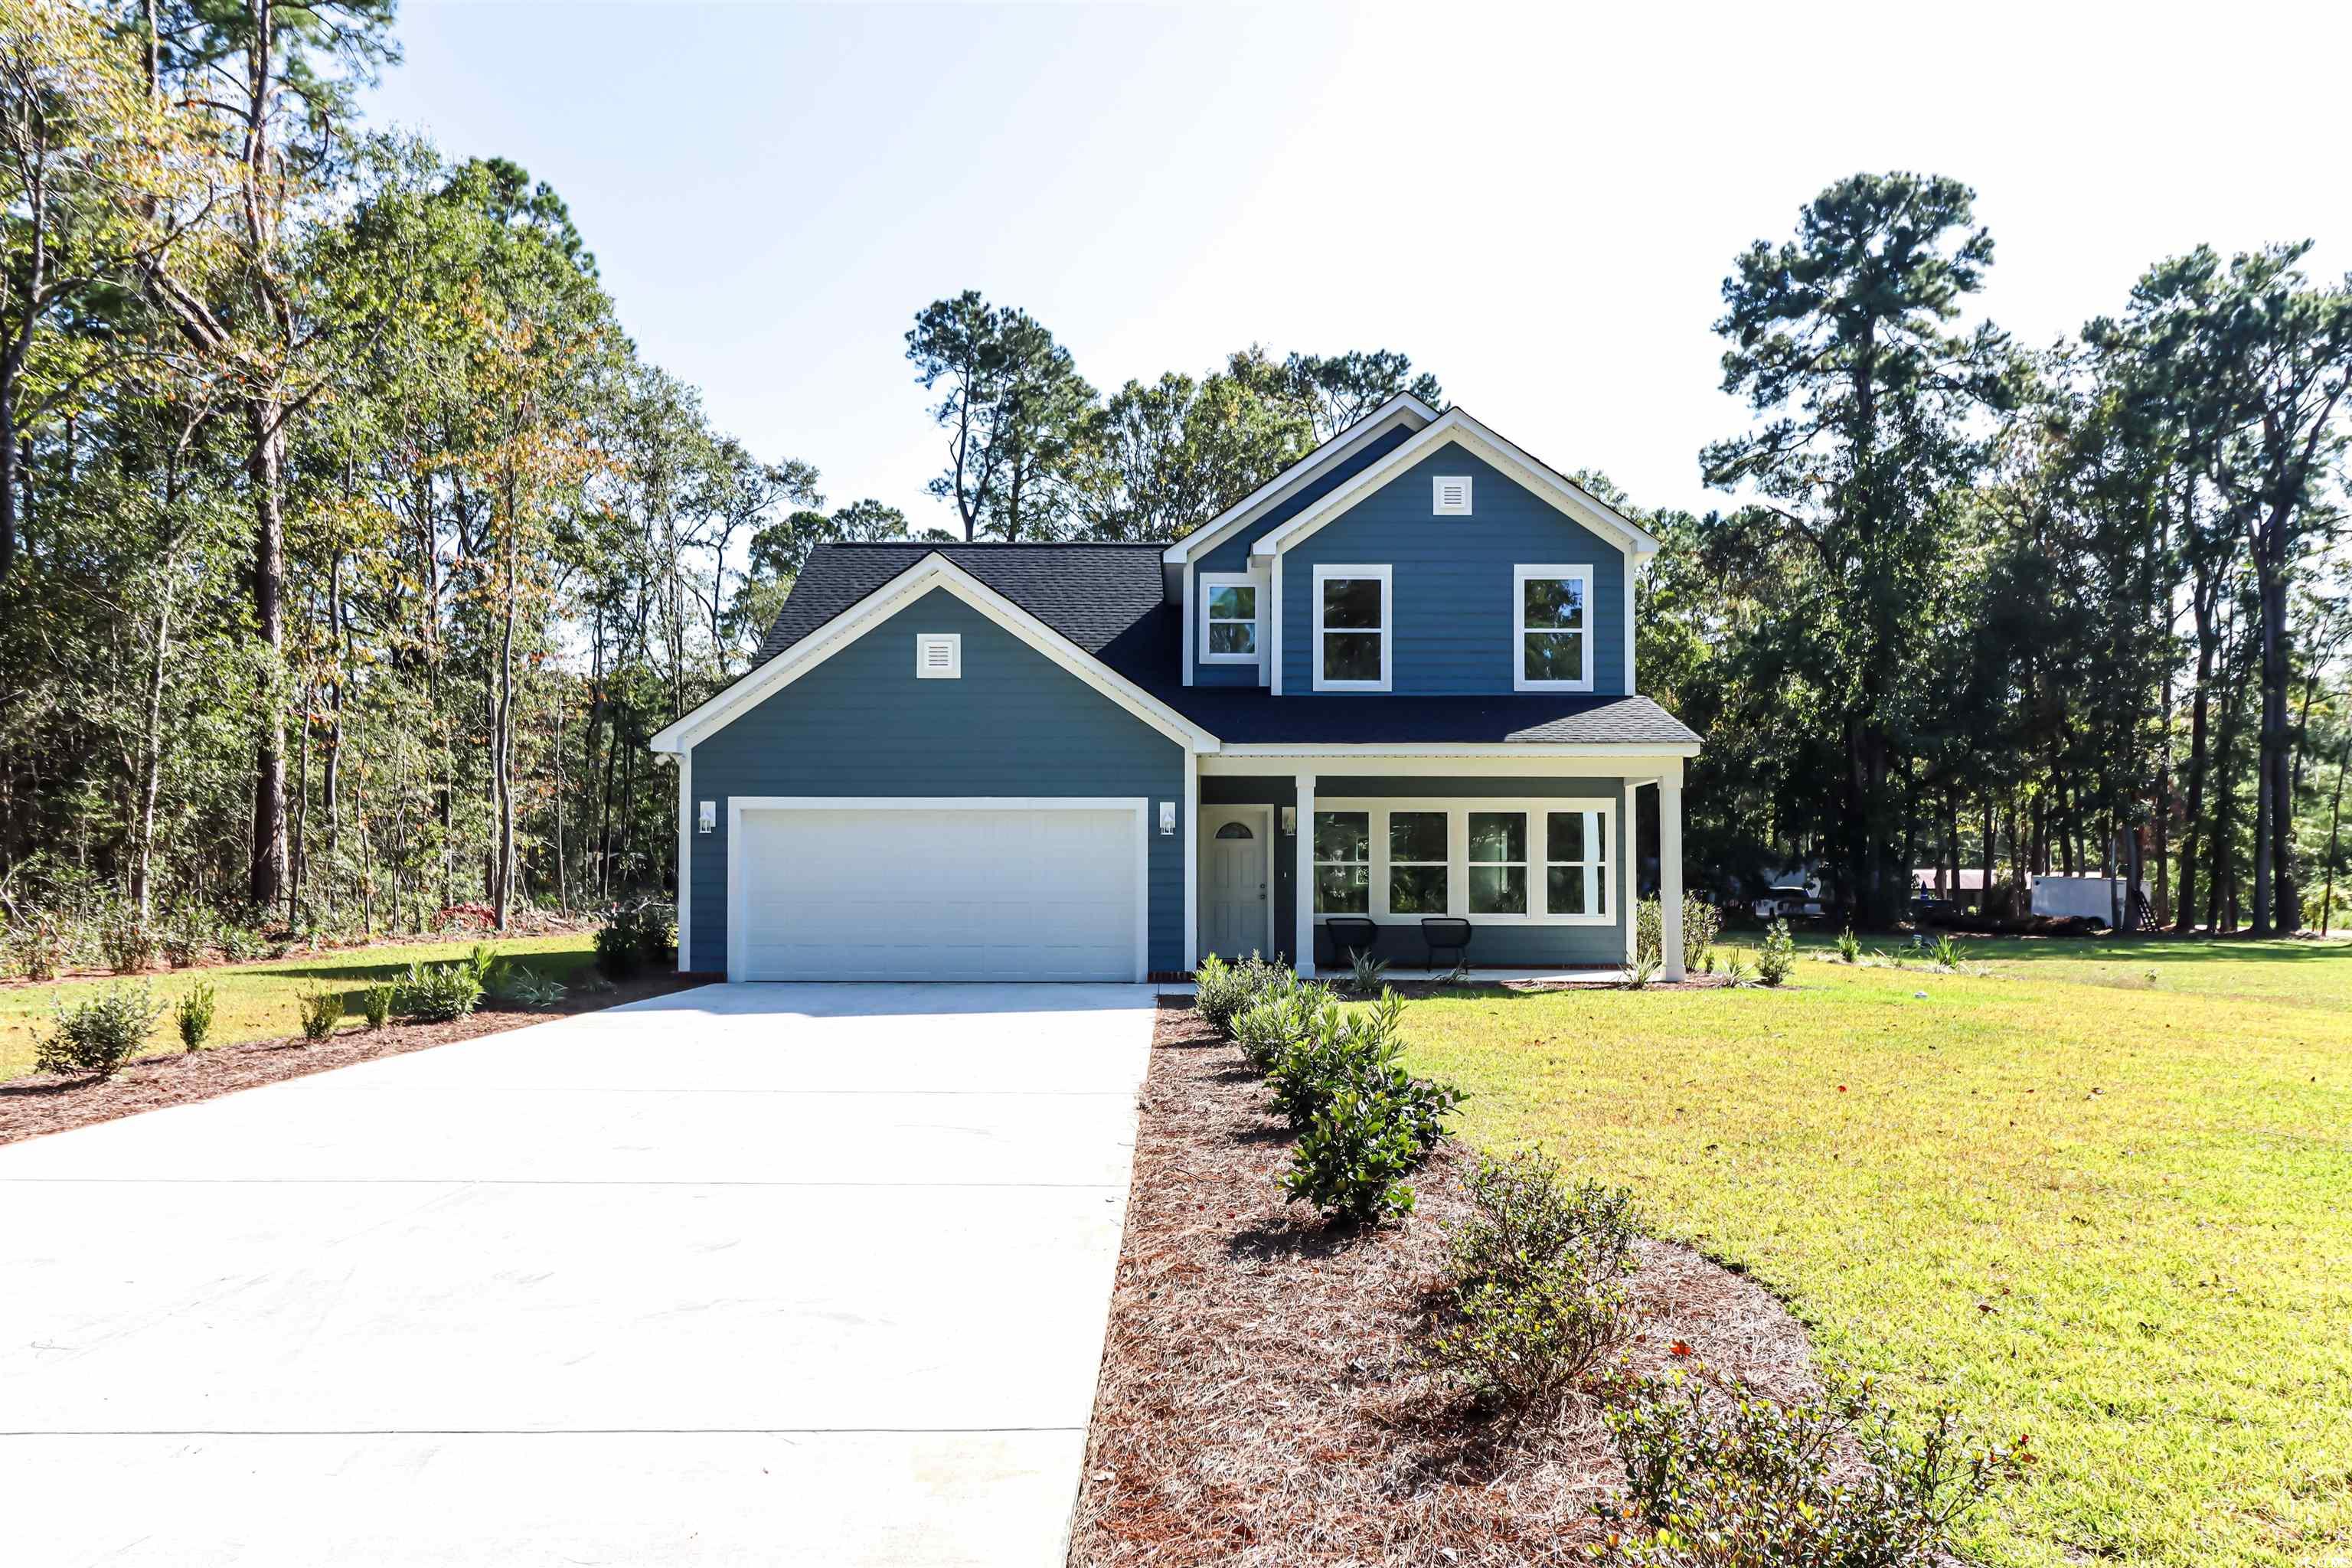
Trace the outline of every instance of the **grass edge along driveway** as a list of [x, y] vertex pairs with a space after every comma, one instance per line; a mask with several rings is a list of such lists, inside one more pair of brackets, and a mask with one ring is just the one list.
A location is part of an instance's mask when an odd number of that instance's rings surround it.
[[2034, 1478], [1977, 1526], [1971, 1546], [1981, 1562], [2039, 1567], [2099, 1558], [2153, 1564], [2341, 1563], [2352, 1533], [2352, 952], [2285, 953], [2290, 980], [2238, 953], [2199, 971], [2242, 973], [2250, 995], [2147, 982], [2146, 952], [2041, 973], [2035, 957], [2004, 964], [2000, 973], [1954, 975], [1803, 960], [1790, 991], [1476, 993], [1410, 1004], [1411, 1065], [1468, 1089], [1463, 1131], [1488, 1147], [1540, 1141], [1580, 1172], [1634, 1186], [1654, 1227], [1751, 1272], [1809, 1323], [1820, 1352], [1865, 1372], [1912, 1408], [1948, 1399], [1991, 1431], [2030, 1431], [2042, 1459]]
[[[341, 1028], [360, 1027], [359, 994], [369, 984], [401, 974], [412, 962], [442, 963], [464, 956], [478, 940], [488, 940], [500, 954], [570, 984], [593, 962], [593, 931], [526, 938], [463, 939], [444, 942], [392, 944], [289, 956], [281, 960], [121, 977], [82, 978], [0, 988], [0, 1082], [33, 1072], [37, 1041], [51, 1028], [55, 999], [64, 994], [68, 1005], [111, 984], [149, 984], [158, 1000], [170, 1006], [199, 982], [210, 982], [218, 994], [211, 1046], [291, 1037], [300, 1032], [299, 996], [310, 988], [331, 988], [342, 992], [347, 1008]], [[181, 1049], [174, 1023], [168, 1013], [155, 1026], [152, 1052], [175, 1052]]]

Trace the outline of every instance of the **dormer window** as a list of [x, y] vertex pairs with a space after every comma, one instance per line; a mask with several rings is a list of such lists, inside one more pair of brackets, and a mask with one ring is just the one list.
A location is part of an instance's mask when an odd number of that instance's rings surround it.
[[1204, 574], [1202, 578], [1202, 661], [1208, 664], [1254, 664], [1258, 661], [1260, 646], [1259, 588], [1251, 577], [1242, 574]]
[[1591, 691], [1593, 688], [1592, 569], [1588, 565], [1519, 565], [1514, 570], [1514, 689], [1522, 691]]
[[1433, 479], [1433, 514], [1441, 516], [1455, 515], [1464, 516], [1472, 515], [1472, 478], [1468, 476], [1438, 476]]

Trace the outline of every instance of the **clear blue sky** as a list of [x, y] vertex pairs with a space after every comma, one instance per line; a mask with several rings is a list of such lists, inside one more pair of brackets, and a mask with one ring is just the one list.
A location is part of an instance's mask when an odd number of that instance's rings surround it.
[[1559, 467], [1603, 468], [1645, 504], [1706, 507], [1695, 453], [1744, 417], [1717, 388], [1718, 284], [1748, 241], [1788, 235], [1798, 205], [1832, 179], [1860, 168], [1927, 168], [1970, 182], [1999, 247], [1986, 310], [2032, 342], [2116, 308], [2147, 263], [2204, 240], [2226, 250], [2309, 236], [2326, 272], [2352, 266], [2352, 195], [2341, 68], [2352, 47], [2344, 5], [2079, 7], [2068, 4], [1626, 8], [855, 6], [408, 3], [398, 26], [406, 57], [371, 98], [373, 118], [427, 132], [447, 154], [512, 157], [566, 198], [643, 353], [703, 391], [715, 421], [762, 456], [817, 463], [832, 505], [870, 494], [904, 508], [919, 526], [948, 516], [923, 490], [941, 455], [903, 357], [903, 331], [921, 304], [967, 287], [1029, 310], [1062, 339], [1099, 389], [1175, 367], [1199, 374], [1254, 340], [1275, 351], [1395, 347], [1441, 376], [1449, 397]]

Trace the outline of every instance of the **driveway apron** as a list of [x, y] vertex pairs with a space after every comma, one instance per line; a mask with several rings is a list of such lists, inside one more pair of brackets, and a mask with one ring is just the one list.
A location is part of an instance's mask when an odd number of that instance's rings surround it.
[[0, 1147], [0, 1473], [11, 1561], [26, 1564], [1046, 1564], [1060, 1561], [1097, 1368], [1155, 1004], [1146, 986], [748, 985], [709, 987]]

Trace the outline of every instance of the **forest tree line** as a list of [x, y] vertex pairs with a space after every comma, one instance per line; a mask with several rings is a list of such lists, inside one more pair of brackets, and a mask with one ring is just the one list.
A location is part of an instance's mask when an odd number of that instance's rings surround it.
[[[559, 196], [516, 166], [368, 132], [354, 94], [397, 56], [390, 0], [278, 7], [268, 0], [0, 0], [6, 225], [0, 278], [0, 913], [10, 925], [199, 919], [337, 931], [430, 929], [468, 905], [502, 925], [526, 909], [592, 910], [673, 882], [676, 779], [648, 737], [742, 671], [815, 542], [908, 536], [908, 518], [874, 499], [828, 505], [818, 467], [715, 430], [692, 388], [637, 354]], [[2306, 277], [2302, 247], [2163, 260], [2072, 341], [2031, 352], [1967, 315], [1993, 255], [1960, 184], [1900, 174], [1849, 179], [1804, 207], [1795, 237], [1742, 253], [1724, 288], [1725, 384], [1756, 416], [1700, 459], [1733, 502], [1705, 516], [1649, 510], [1584, 475], [1667, 541], [1643, 586], [1642, 685], [1707, 737], [1688, 784], [1692, 867], [1724, 888], [1801, 859], [1822, 862], [1867, 922], [1897, 914], [1914, 866], [1967, 864], [2000, 877], [2102, 865], [2120, 830], [2147, 837], [2168, 920], [2291, 930], [2341, 876], [2347, 618], [2340, 543], [2352, 292]], [[950, 538], [1177, 539], [1398, 391], [1444, 405], [1437, 380], [1390, 350], [1278, 356], [1253, 345], [1212, 369], [1097, 391], [1043, 322], [969, 291], [915, 311], [905, 352], [935, 419]]]

